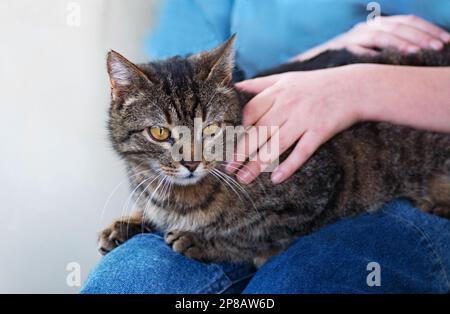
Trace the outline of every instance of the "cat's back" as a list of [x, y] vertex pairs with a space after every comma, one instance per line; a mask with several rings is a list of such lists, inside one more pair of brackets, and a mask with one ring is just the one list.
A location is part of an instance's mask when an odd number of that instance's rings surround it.
[[[450, 158], [450, 134], [430, 132], [388, 123], [369, 122], [358, 124], [340, 133], [319, 148], [313, 156], [293, 175], [281, 185], [273, 185], [270, 181], [270, 173], [263, 173], [258, 183], [253, 183], [253, 188], [261, 193], [261, 189], [258, 184], [264, 186], [269, 192], [270, 196], [283, 201], [276, 209], [282, 211], [284, 207], [291, 211], [299, 204], [298, 210], [301, 214], [316, 215], [325, 208], [339, 212], [333, 214], [345, 216], [356, 214], [360, 212], [378, 208], [382, 203], [399, 196], [408, 196], [408, 189], [415, 190], [427, 185], [427, 180], [434, 174], [439, 172]], [[280, 157], [280, 164], [291, 153], [290, 149]], [[266, 196], [261, 200], [268, 200]]]

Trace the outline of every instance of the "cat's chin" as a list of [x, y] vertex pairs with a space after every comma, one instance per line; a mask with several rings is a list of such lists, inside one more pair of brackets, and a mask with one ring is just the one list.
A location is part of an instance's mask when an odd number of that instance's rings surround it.
[[189, 186], [198, 184], [202, 179], [203, 179], [204, 175], [200, 175], [196, 174], [197, 175], [191, 175], [183, 177], [167, 176], [167, 179], [170, 183], [181, 186]]

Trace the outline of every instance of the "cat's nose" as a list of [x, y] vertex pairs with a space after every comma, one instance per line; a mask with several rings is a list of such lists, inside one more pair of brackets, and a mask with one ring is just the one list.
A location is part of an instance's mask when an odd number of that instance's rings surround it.
[[194, 172], [199, 165], [201, 163], [198, 161], [187, 161], [181, 160], [180, 163], [191, 172]]

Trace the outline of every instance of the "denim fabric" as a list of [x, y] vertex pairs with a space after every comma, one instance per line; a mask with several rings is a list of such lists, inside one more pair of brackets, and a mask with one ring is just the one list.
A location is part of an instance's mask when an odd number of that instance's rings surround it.
[[[215, 264], [205, 264], [191, 260], [172, 251], [164, 242], [161, 236], [153, 234], [138, 235], [104, 257], [91, 273], [81, 293], [285, 293], [449, 293], [450, 259], [450, 221], [424, 213], [412, 207], [407, 201], [398, 200], [388, 204], [376, 213], [364, 214], [354, 218], [346, 219], [326, 227], [311, 235], [301, 238], [283, 253], [273, 258], [257, 271], [249, 265]], [[366, 268], [371, 261], [380, 264], [380, 286], [369, 287], [366, 280], [371, 271]]]
[[[285, 252], [271, 260], [258, 271], [244, 292], [251, 293], [444, 293], [449, 291], [450, 261], [450, 221], [424, 213], [410, 206], [408, 202], [399, 200], [391, 203], [376, 213], [366, 214], [331, 225], [314, 234], [300, 239]], [[368, 287], [366, 280], [369, 273], [366, 266], [373, 261], [380, 264], [381, 286]]]
[[81, 293], [103, 293], [112, 294], [125, 293], [129, 294], [152, 293], [238, 293], [244, 288], [255, 270], [251, 265], [215, 264], [205, 264], [187, 258], [174, 252], [164, 241], [163, 237], [158, 234], [141, 234], [134, 237], [105, 256], [91, 273]]
[[[355, 24], [366, 20], [369, 13], [365, 7], [371, 1], [363, 0], [223, 0], [218, 1], [204, 0], [166, 0], [160, 11], [157, 26], [145, 44], [145, 49], [151, 58], [165, 58], [176, 55], [184, 55], [212, 48], [225, 40], [233, 33], [237, 33], [236, 50], [236, 64], [249, 77], [263, 70], [285, 62], [292, 57], [335, 36], [348, 30]], [[435, 23], [450, 27], [450, 0], [377, 0], [381, 7], [381, 13], [388, 15], [405, 14], [415, 14]]]

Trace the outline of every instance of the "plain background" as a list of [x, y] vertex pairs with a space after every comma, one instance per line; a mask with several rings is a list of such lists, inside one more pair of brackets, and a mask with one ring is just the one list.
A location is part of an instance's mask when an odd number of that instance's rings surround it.
[[[113, 152], [107, 139], [106, 122], [109, 99], [109, 88], [105, 65], [105, 55], [110, 48], [118, 51], [137, 63], [147, 60], [142, 50], [144, 38], [150, 33], [159, 2], [155, 0], [91, 0], [73, 1], [51, 0], [1, 0], [0, 5], [0, 127], [1, 144], [0, 159], [0, 293], [77, 293], [80, 287], [68, 285], [66, 281], [69, 272], [65, 269], [70, 262], [79, 264], [83, 281], [99, 258], [96, 248], [96, 232], [120, 214], [129, 192], [126, 182], [116, 190], [102, 218], [102, 210], [107, 199], [116, 186], [127, 177], [123, 165]], [[79, 27], [67, 22], [72, 2], [81, 9]]]

